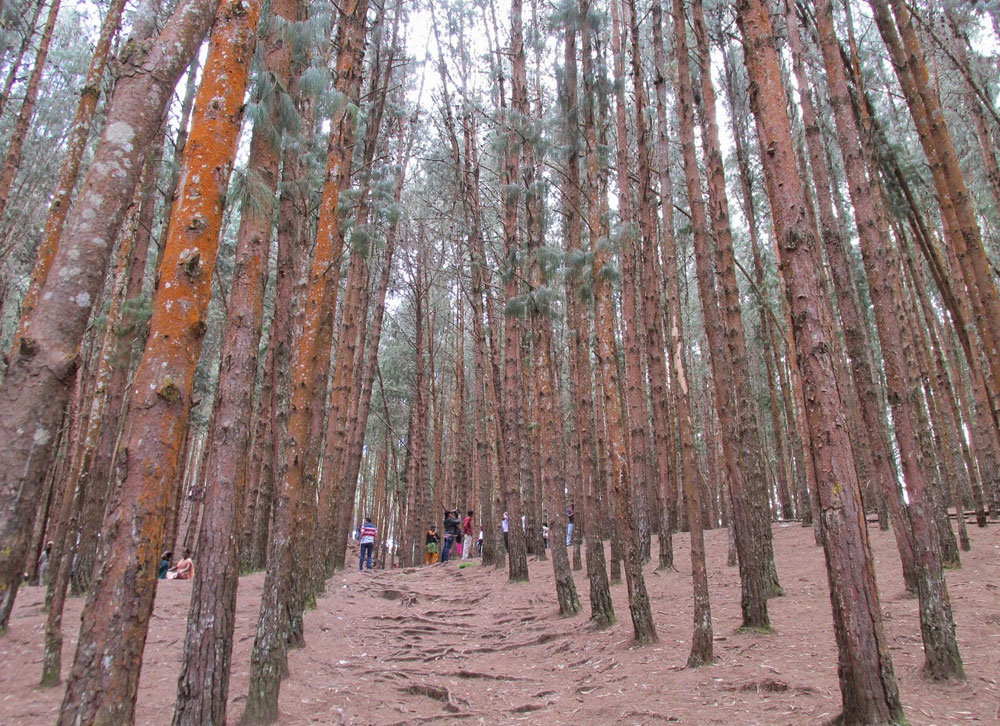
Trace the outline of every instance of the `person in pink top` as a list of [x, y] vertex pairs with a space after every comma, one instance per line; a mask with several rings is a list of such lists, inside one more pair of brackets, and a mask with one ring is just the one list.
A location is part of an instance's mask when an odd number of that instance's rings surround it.
[[[182, 580], [193, 579], [194, 571], [194, 564], [189, 550], [185, 550], [183, 557], [171, 571], [168, 571], [168, 579], [180, 579]], [[175, 578], [170, 578], [170, 572], [173, 572]]]

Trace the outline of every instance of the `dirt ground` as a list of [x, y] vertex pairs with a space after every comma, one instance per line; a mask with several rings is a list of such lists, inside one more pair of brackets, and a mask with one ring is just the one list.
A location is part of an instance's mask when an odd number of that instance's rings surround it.
[[[717, 663], [695, 670], [684, 669], [691, 631], [687, 536], [675, 535], [677, 572], [645, 571], [661, 642], [653, 646], [633, 648], [624, 584], [612, 587], [619, 623], [599, 633], [588, 625], [587, 579], [583, 572], [574, 573], [585, 611], [573, 618], [558, 618], [550, 561], [531, 561], [531, 584], [510, 585], [504, 571], [451, 563], [409, 570], [338, 574], [306, 619], [307, 647], [289, 653], [290, 676], [281, 689], [281, 724], [564, 724], [821, 724], [839, 713], [835, 650], [822, 550], [814, 545], [812, 531], [793, 524], [774, 527], [778, 571], [786, 595], [769, 602], [773, 634], [740, 634], [738, 570], [726, 566], [727, 532], [706, 532]], [[907, 717], [912, 724], [1000, 723], [1000, 525], [970, 529], [973, 550], [963, 554], [963, 568], [947, 574], [967, 680], [956, 684], [932, 684], [921, 677], [922, 654], [916, 600], [905, 598], [892, 535], [872, 531], [887, 632]], [[21, 590], [8, 633], [0, 642], [0, 723], [24, 726], [54, 723], [63, 689], [38, 690], [44, 625], [42, 589], [28, 586]], [[161, 582], [141, 673], [137, 723], [156, 726], [171, 722], [190, 588], [189, 582]], [[242, 711], [263, 574], [244, 577], [240, 584], [229, 718], [234, 724]], [[75, 598], [68, 603], [64, 672], [70, 668], [82, 601]]]

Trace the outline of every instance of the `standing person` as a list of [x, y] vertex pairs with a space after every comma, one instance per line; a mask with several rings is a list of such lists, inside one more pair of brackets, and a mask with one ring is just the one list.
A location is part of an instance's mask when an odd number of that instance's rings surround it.
[[[178, 579], [184, 580], [193, 579], [194, 571], [194, 565], [191, 558], [191, 554], [189, 550], [184, 550], [183, 557], [174, 568], [168, 571], [168, 575], [168, 579]], [[169, 573], [173, 573], [174, 577], [170, 578]]]
[[545, 550], [549, 549], [548, 548], [548, 544], [550, 531], [550, 528], [547, 522], [544, 522], [542, 526], [542, 531], [543, 545]]
[[476, 545], [478, 556], [482, 558], [482, 551], [483, 545], [484, 533], [482, 529], [480, 529]]
[[508, 513], [504, 512], [501, 523], [504, 543], [505, 547], [505, 551], [509, 552], [509, 520]]
[[51, 557], [51, 553], [53, 546], [53, 541], [48, 541], [40, 554], [38, 562], [38, 585], [41, 586], [46, 584], [45, 577]]
[[574, 522], [575, 512], [574, 503], [570, 502], [567, 512], [567, 518], [568, 522], [566, 540], [566, 546], [570, 548], [572, 541], [572, 537], [574, 529]]
[[447, 562], [450, 557], [451, 551], [456, 539], [460, 536], [460, 521], [458, 517], [458, 510], [450, 511], [446, 509], [444, 523], [444, 547], [440, 562]]
[[431, 526], [426, 534], [425, 543], [426, 554], [425, 555], [425, 564], [433, 564], [438, 561], [439, 553], [440, 537], [436, 531], [435, 527]]
[[462, 560], [469, 559], [472, 555], [473, 517], [474, 511], [470, 509], [462, 522], [461, 529], [463, 541], [462, 546]]
[[360, 548], [359, 573], [364, 569], [367, 554], [367, 569], [372, 570], [372, 557], [377, 530], [370, 517], [366, 516], [363, 524], [360, 529]]

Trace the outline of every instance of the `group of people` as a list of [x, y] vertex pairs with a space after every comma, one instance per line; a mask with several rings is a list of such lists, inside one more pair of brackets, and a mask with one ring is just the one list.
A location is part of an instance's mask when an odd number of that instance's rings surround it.
[[[567, 520], [566, 547], [570, 547], [572, 543], [573, 533], [574, 531], [575, 507], [571, 501], [566, 512]], [[509, 517], [507, 512], [504, 511], [501, 522], [501, 527], [505, 550], [509, 551]], [[544, 521], [541, 530], [544, 549], [548, 549], [550, 529], [548, 522]], [[522, 514], [522, 530], [526, 530], [526, 518]]]
[[[460, 519], [460, 513], [458, 509], [444, 511], [444, 538], [443, 542], [434, 525], [430, 526], [425, 537], [425, 564], [433, 564], [439, 561], [446, 562], [452, 558], [452, 552], [465, 561], [472, 556], [473, 548], [473, 524], [474, 510], [468, 510], [464, 519]], [[481, 554], [482, 533], [476, 550]]]
[[169, 566], [173, 555], [172, 551], [166, 551], [162, 554], [158, 569], [157, 575], [159, 579], [175, 579], [186, 580], [193, 579], [194, 573], [194, 564], [189, 550], [185, 549], [183, 553], [183, 558], [173, 567]]
[[[476, 555], [481, 556], [483, 543], [483, 533], [480, 529], [478, 540], [474, 544], [474, 510], [467, 510], [465, 517], [461, 518], [459, 508], [444, 510], [443, 523], [443, 538], [435, 525], [430, 525], [425, 535], [425, 564], [444, 563], [456, 557], [466, 560]], [[370, 517], [366, 516], [363, 524], [358, 527], [355, 534], [360, 544], [359, 572], [373, 567], [374, 546], [377, 530]], [[574, 505], [570, 502], [567, 512], [567, 520], [566, 547], [570, 546], [572, 541], [575, 514]], [[509, 549], [509, 520], [508, 513], [504, 511], [501, 526], [505, 549]], [[544, 522], [542, 528], [544, 546], [548, 548], [549, 530], [548, 522]]]

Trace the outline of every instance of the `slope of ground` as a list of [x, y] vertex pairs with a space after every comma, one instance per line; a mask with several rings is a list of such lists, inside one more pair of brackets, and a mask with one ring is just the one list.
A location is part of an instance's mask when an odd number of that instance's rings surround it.
[[[510, 585], [503, 571], [453, 563], [409, 570], [338, 574], [306, 619], [307, 648], [290, 652], [290, 674], [281, 691], [282, 724], [564, 724], [820, 724], [839, 710], [836, 659], [822, 550], [814, 545], [812, 531], [795, 525], [776, 525], [774, 532], [779, 574], [787, 595], [771, 601], [772, 634], [739, 633], [739, 586], [737, 570], [726, 566], [727, 532], [706, 532], [717, 663], [705, 668], [685, 670], [691, 627], [687, 536], [675, 535], [677, 573], [645, 572], [661, 642], [647, 648], [630, 647], [631, 629], [623, 584], [612, 588], [619, 622], [607, 631], [594, 631], [587, 623], [587, 580], [583, 572], [574, 573], [585, 611], [574, 618], [558, 618], [550, 562], [531, 562], [531, 583]], [[963, 554], [964, 568], [947, 574], [968, 680], [957, 684], [932, 684], [921, 678], [922, 655], [916, 600], [905, 598], [891, 534], [872, 531], [888, 637], [907, 716], [914, 725], [1000, 722], [1000, 527], [970, 528], [974, 551]], [[25, 587], [19, 597], [7, 635], [0, 640], [0, 722], [29, 726], [54, 723], [63, 689], [38, 690], [44, 624], [42, 588]], [[141, 677], [137, 723], [154, 726], [170, 723], [191, 583], [166, 580], [160, 584]], [[262, 579], [259, 573], [241, 579], [229, 716], [234, 724], [242, 710]], [[68, 603], [64, 670], [70, 668], [82, 601]]]

